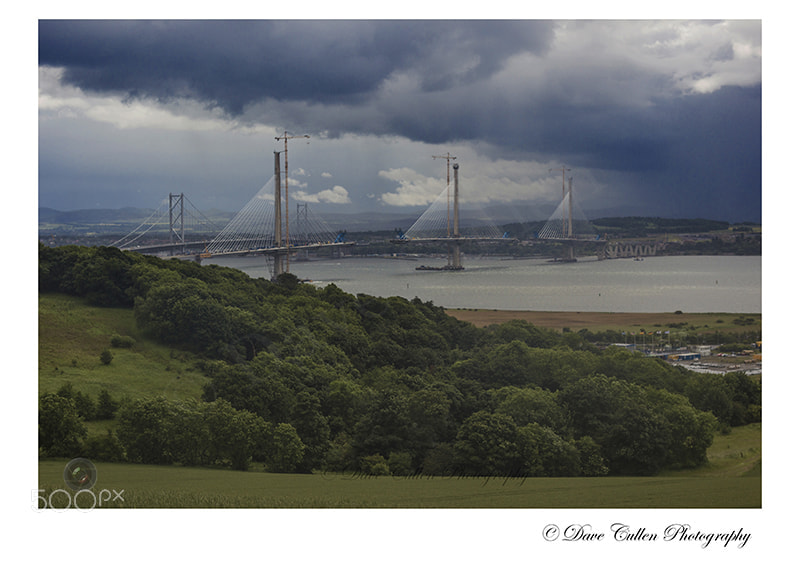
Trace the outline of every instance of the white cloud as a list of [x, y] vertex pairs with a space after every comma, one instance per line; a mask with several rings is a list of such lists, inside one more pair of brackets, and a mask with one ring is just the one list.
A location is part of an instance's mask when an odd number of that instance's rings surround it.
[[[292, 187], [306, 188], [308, 186], [307, 182], [300, 181], [292, 177], [291, 176], [288, 180], [288, 185]], [[283, 182], [286, 183], [285, 179]]]
[[45, 120], [55, 118], [82, 118], [96, 122], [109, 124], [119, 129], [149, 129], [175, 131], [229, 131], [233, 129], [248, 133], [271, 133], [274, 128], [253, 124], [245, 124], [226, 117], [220, 109], [213, 109], [191, 100], [182, 100], [165, 103], [160, 103], [147, 100], [123, 100], [119, 95], [86, 92], [77, 87], [61, 83], [63, 68], [39, 67], [39, 96], [38, 100], [39, 120]]
[[[486, 205], [492, 203], [510, 203], [518, 201], [532, 201], [542, 203], [556, 203], [560, 201], [562, 180], [558, 164], [529, 161], [491, 160], [459, 147], [463, 157], [459, 175], [459, 202], [464, 205]], [[399, 184], [393, 191], [382, 194], [379, 198], [382, 203], [394, 206], [416, 206], [431, 205], [447, 189], [444, 171], [441, 177], [426, 176], [408, 167], [379, 171], [381, 177], [394, 181]], [[583, 176], [583, 172], [573, 171], [572, 176]], [[451, 175], [451, 192], [454, 188], [454, 180]]]
[[347, 204], [351, 202], [348, 190], [341, 186], [337, 185], [330, 189], [326, 189], [314, 194], [310, 194], [303, 191], [296, 191], [291, 194], [295, 199], [302, 202], [313, 203]]
[[544, 57], [526, 53], [518, 54], [507, 61], [505, 68], [493, 78], [493, 87], [498, 95], [511, 102], [518, 102], [525, 97], [545, 95], [576, 105], [608, 103], [619, 105], [647, 105], [653, 98], [666, 95], [665, 85], [675, 93], [710, 93], [724, 86], [751, 86], [761, 82], [762, 74], [761, 23], [757, 20], [728, 22], [660, 20], [646, 21], [560, 21], [551, 48]]
[[386, 204], [397, 206], [413, 206], [428, 205], [435, 201], [444, 188], [440, 179], [425, 176], [408, 167], [379, 171], [379, 176], [400, 184], [393, 192], [381, 194], [380, 200]]

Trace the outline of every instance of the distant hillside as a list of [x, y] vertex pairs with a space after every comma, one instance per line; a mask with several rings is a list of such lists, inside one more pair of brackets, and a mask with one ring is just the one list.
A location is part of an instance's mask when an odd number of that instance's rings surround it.
[[39, 207], [39, 223], [62, 224], [84, 224], [125, 221], [143, 220], [153, 213], [153, 209], [129, 207], [118, 209], [85, 209], [69, 211], [61, 211], [50, 208]]
[[598, 231], [620, 233], [632, 236], [643, 236], [654, 233], [701, 233], [728, 230], [730, 226], [729, 222], [696, 218], [692, 219], [683, 219], [652, 217], [631, 216], [629, 217], [612, 217], [598, 218], [591, 221]]
[[[45, 207], [39, 207], [39, 229], [46, 234], [96, 232], [101, 233], [120, 232], [134, 227], [154, 213], [152, 209], [129, 207], [117, 209], [86, 209], [63, 211]], [[635, 216], [600, 217], [589, 221], [598, 234], [612, 234], [618, 237], [641, 237], [654, 234], [700, 233], [727, 230], [733, 227], [739, 231], [745, 231], [758, 225], [750, 223], [733, 225], [724, 221], [701, 219], [683, 219]], [[330, 213], [319, 216], [334, 230], [346, 230], [349, 234], [393, 231], [398, 228], [408, 229], [419, 217], [409, 213], [361, 212], [357, 213]], [[517, 238], [526, 239], [534, 236], [544, 223], [544, 219], [533, 220], [538, 217], [532, 208], [517, 210], [519, 217], [530, 219], [508, 223], [510, 219], [492, 216], [500, 229]], [[236, 213], [216, 210], [202, 212], [206, 217], [221, 226], [225, 225]], [[465, 216], [461, 222], [467, 222], [469, 217]]]
[[320, 214], [320, 217], [334, 230], [346, 230], [350, 233], [357, 232], [369, 232], [392, 231], [398, 228], [408, 228], [417, 220], [418, 216], [409, 215], [408, 213], [387, 213], [362, 212], [353, 214], [343, 213], [332, 213]]
[[[80, 243], [92, 245], [105, 245], [128, 233], [150, 218], [154, 214], [154, 209], [128, 207], [117, 209], [83, 209], [68, 211], [62, 211], [40, 206], [38, 227], [40, 238], [50, 238], [67, 237], [71, 240], [65, 243]], [[220, 227], [225, 225], [235, 214], [212, 209], [204, 213], [205, 217]]]

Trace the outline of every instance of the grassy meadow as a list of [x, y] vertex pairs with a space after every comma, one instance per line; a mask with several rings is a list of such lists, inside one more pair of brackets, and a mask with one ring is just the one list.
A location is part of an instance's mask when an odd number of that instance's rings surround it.
[[[75, 389], [95, 397], [104, 387], [116, 400], [126, 396], [134, 398], [148, 396], [163, 395], [169, 399], [198, 398], [206, 379], [194, 366], [196, 359], [192, 354], [167, 347], [144, 338], [137, 329], [132, 309], [118, 308], [100, 308], [86, 305], [83, 299], [57, 294], [39, 294], [39, 393], [54, 392], [67, 382], [71, 382]], [[114, 334], [132, 337], [136, 343], [130, 348], [111, 348], [111, 339]], [[114, 356], [111, 364], [105, 365], [100, 361], [100, 353], [108, 348]]]
[[[97, 493], [103, 489], [122, 491], [123, 502], [116, 502], [111, 506], [127, 508], [548, 508], [640, 508], [761, 508], [761, 425], [735, 428], [730, 435], [718, 435], [709, 451], [709, 463], [698, 470], [671, 472], [652, 477], [563, 478], [409, 477], [369, 477], [350, 474], [273, 474], [256, 471], [242, 472], [215, 469], [97, 463], [98, 481], [93, 490]], [[47, 460], [39, 463], [39, 486], [48, 494], [64, 486], [60, 476], [68, 460]], [[55, 495], [52, 502], [57, 505], [61, 495]]]

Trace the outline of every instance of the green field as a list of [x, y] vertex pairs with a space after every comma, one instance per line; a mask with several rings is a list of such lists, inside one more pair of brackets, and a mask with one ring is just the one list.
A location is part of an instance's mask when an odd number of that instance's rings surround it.
[[[39, 299], [39, 378], [38, 385], [39, 393], [54, 392], [69, 381], [75, 389], [95, 397], [104, 387], [116, 399], [126, 396], [137, 397], [161, 395], [169, 399], [199, 398], [207, 378], [194, 367], [195, 358], [192, 354], [160, 345], [143, 337], [136, 326], [132, 309], [118, 308], [102, 308], [87, 306], [83, 299], [57, 294], [40, 294]], [[136, 342], [132, 348], [110, 348], [111, 337], [115, 334], [132, 337]], [[106, 366], [100, 362], [100, 353], [105, 349], [110, 349], [114, 356], [112, 363]]]
[[[719, 435], [709, 450], [709, 464], [697, 470], [668, 473], [653, 477], [551, 478], [409, 477], [367, 477], [348, 474], [270, 474], [256, 471], [246, 472], [213, 469], [97, 463], [98, 482], [93, 489], [98, 493], [103, 489], [122, 491], [123, 502], [115, 502], [114, 507], [137, 508], [549, 508], [553, 509], [578, 508], [761, 508], [761, 428], [759, 424], [735, 429], [728, 435]], [[47, 494], [64, 487], [61, 475], [67, 460], [48, 460], [39, 463], [39, 486]], [[57, 493], [53, 499], [54, 506], [67, 497]]]

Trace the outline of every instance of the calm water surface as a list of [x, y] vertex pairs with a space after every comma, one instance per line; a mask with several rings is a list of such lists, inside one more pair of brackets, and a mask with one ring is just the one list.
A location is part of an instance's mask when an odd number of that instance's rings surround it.
[[[415, 297], [447, 308], [481, 308], [513, 310], [613, 312], [723, 312], [760, 313], [762, 309], [761, 256], [667, 256], [646, 258], [642, 261], [619, 259], [599, 261], [595, 258], [587, 258], [574, 263], [555, 263], [542, 259], [512, 259], [464, 257], [465, 270], [458, 272], [415, 271], [417, 265], [444, 265], [444, 259], [414, 259], [350, 258], [291, 262], [290, 272], [321, 287], [332, 283], [348, 293], [363, 293], [376, 296], [399, 296], [411, 299]], [[216, 258], [213, 263], [238, 268], [253, 277], [270, 277], [263, 257]]]

